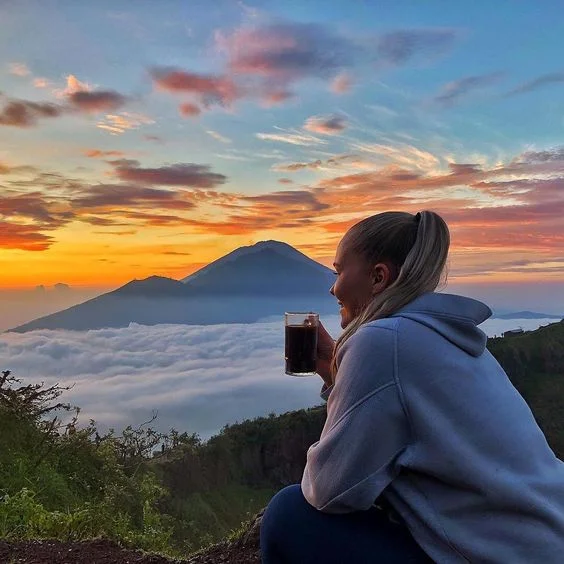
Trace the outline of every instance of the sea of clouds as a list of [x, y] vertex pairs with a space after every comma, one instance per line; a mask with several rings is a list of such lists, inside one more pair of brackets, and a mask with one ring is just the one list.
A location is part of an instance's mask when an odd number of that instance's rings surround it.
[[[279, 413], [320, 404], [321, 379], [317, 377], [292, 377], [284, 374], [283, 323], [278, 320], [261, 323], [200, 326], [170, 325], [145, 326], [133, 324], [126, 328], [94, 330], [85, 332], [40, 330], [22, 334], [0, 333], [0, 370], [9, 369], [25, 383], [41, 382], [73, 386], [62, 398], [81, 408], [81, 422], [86, 423], [92, 417], [103, 431], [112, 426], [118, 430], [129, 424], [137, 425], [151, 417], [153, 410], [159, 413], [153, 426], [163, 431], [173, 427], [181, 431], [195, 432], [206, 438], [216, 433], [226, 424], [271, 413]], [[490, 319], [480, 326], [489, 336], [500, 335], [503, 331], [519, 327], [528, 330], [553, 322], [549, 319], [511, 320]], [[339, 316], [329, 316], [322, 320], [333, 337], [340, 333]]]

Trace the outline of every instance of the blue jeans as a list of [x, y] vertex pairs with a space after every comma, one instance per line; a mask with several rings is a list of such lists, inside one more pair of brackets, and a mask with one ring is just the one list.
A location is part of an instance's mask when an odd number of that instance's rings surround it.
[[295, 484], [284, 488], [273, 497], [266, 509], [261, 524], [260, 541], [263, 564], [420, 564], [429, 564], [433, 562], [416, 543], [405, 525], [392, 522], [384, 511], [374, 508], [369, 510], [346, 514], [329, 514], [318, 511], [305, 500], [300, 485]]

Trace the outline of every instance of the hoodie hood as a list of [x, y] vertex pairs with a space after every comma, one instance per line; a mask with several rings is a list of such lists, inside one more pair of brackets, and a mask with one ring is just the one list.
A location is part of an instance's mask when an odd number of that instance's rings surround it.
[[485, 349], [487, 341], [487, 335], [477, 326], [491, 316], [492, 312], [488, 306], [474, 299], [456, 295], [439, 293], [426, 293], [419, 297], [397, 312], [391, 317], [400, 317], [412, 320], [422, 324], [434, 330], [455, 345], [469, 354], [476, 357], [481, 355]]

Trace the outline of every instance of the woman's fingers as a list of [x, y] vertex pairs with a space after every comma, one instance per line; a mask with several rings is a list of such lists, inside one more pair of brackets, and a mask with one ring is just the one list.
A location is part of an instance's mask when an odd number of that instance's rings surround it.
[[318, 352], [318, 357], [325, 360], [325, 359], [330, 360], [332, 356], [333, 352], [334, 345], [334, 341], [321, 322], [320, 321], [318, 329], [318, 344], [317, 348]]

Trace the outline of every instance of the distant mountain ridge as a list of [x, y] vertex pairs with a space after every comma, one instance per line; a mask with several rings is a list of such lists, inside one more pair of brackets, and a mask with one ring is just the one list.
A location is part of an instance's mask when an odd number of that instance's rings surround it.
[[499, 319], [511, 320], [514, 319], [550, 319], [561, 320], [564, 316], [536, 312], [526, 311], [520, 311], [518, 312], [512, 312], [504, 314], [494, 314], [493, 317]]
[[10, 330], [18, 333], [39, 329], [87, 330], [108, 327], [127, 327], [131, 322], [145, 325], [166, 324], [204, 325], [222, 323], [250, 323], [275, 315], [282, 317], [285, 310], [314, 310], [323, 313], [337, 313], [337, 305], [329, 290], [334, 281], [333, 271], [311, 259], [288, 244], [276, 241], [264, 241], [254, 245], [237, 249], [180, 281], [160, 276], [151, 276], [142, 280], [133, 280], [117, 289], [59, 312], [26, 323]]
[[[112, 291], [61, 311], [33, 320], [10, 330], [18, 333], [39, 329], [62, 329], [82, 331], [107, 327], [127, 327], [131, 322], [145, 325], [170, 324], [208, 325], [222, 323], [250, 323], [265, 319], [282, 318], [285, 310], [313, 310], [323, 314], [338, 314], [337, 302], [328, 292], [335, 278], [332, 270], [311, 259], [287, 243], [269, 240], [236, 249], [181, 280], [158, 276], [151, 276], [142, 280], [135, 279]], [[560, 316], [524, 311], [493, 316], [501, 319], [560, 319]]]

